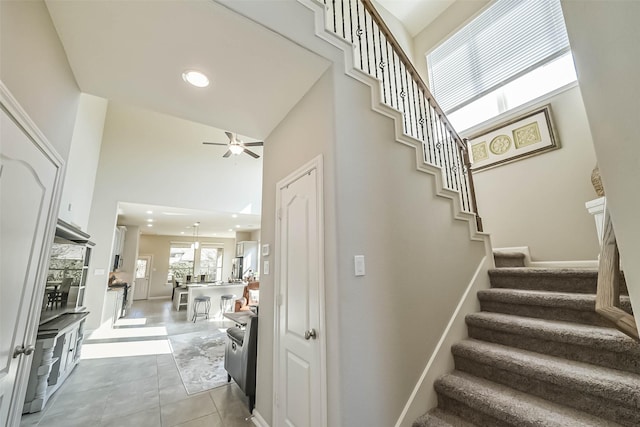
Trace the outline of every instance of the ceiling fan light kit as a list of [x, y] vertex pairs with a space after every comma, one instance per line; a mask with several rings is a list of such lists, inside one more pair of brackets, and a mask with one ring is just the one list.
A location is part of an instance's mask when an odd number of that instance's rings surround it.
[[225, 132], [225, 133], [229, 139], [229, 143], [202, 142], [205, 145], [214, 145], [227, 146], [228, 149], [223, 156], [225, 158], [229, 157], [231, 154], [238, 155], [244, 152], [254, 158], [259, 158], [260, 156], [252, 151], [247, 149], [246, 147], [253, 146], [263, 146], [263, 142], [261, 141], [245, 143], [238, 139], [236, 134], [229, 132]]

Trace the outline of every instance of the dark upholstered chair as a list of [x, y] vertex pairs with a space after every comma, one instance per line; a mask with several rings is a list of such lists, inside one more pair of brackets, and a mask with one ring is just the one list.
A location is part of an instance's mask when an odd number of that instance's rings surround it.
[[249, 409], [252, 413], [255, 403], [256, 368], [257, 350], [258, 326], [258, 316], [252, 316], [244, 329], [237, 327], [227, 329], [227, 343], [225, 351], [225, 356], [224, 367], [228, 374], [228, 381], [230, 382], [232, 378], [249, 398]]

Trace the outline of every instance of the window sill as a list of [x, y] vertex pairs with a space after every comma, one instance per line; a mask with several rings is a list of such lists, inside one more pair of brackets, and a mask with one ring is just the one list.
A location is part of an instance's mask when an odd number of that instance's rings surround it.
[[510, 119], [518, 116], [528, 111], [548, 103], [554, 98], [567, 91], [579, 86], [578, 80], [567, 84], [519, 106], [504, 112], [472, 127], [458, 132], [461, 138], [470, 138], [474, 135], [484, 130], [504, 122]]

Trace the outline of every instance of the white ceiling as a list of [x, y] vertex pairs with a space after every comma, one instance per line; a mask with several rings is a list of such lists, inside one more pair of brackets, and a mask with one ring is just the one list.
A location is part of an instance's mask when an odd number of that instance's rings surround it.
[[452, 4], [457, 0], [377, 0], [381, 5], [402, 22], [413, 38], [419, 33]]
[[[256, 215], [237, 213], [203, 211], [132, 203], [120, 202], [119, 209], [118, 224], [139, 226], [142, 233], [148, 235], [158, 235], [187, 236], [190, 240], [194, 235], [194, 223], [199, 222], [198, 237], [216, 237], [235, 238], [236, 231], [252, 231], [260, 229], [260, 215]], [[149, 219], [154, 220], [149, 223]]]
[[[173, 0], [151, 1], [127, 0], [46, 0], [47, 7], [66, 52], [70, 65], [81, 91], [116, 101], [141, 107], [260, 139], [264, 139], [314, 83], [329, 65], [327, 61], [257, 24], [210, 0]], [[200, 89], [189, 86], [180, 77], [186, 69], [196, 69], [207, 74], [212, 83], [208, 88]]]
[[[328, 61], [249, 20], [210, 0], [45, 0], [54, 25], [62, 42], [72, 71], [81, 91], [121, 103], [135, 106], [210, 126], [212, 131], [188, 143], [199, 144], [203, 141], [228, 142], [221, 130], [236, 132], [246, 141], [264, 140], [329, 66]], [[234, 237], [235, 233], [227, 230], [251, 230], [260, 228], [260, 217], [256, 215], [242, 215], [237, 219], [231, 218], [231, 213], [209, 212], [121, 203], [123, 214], [118, 219], [119, 223], [141, 225], [144, 233], [178, 235], [196, 220], [201, 222], [201, 232], [211, 236]], [[182, 81], [182, 73], [188, 69], [196, 69], [208, 75], [212, 85], [206, 88], [195, 88]], [[231, 162], [245, 160], [241, 158], [222, 159], [225, 147], [200, 146], [215, 168], [218, 163], [223, 169]], [[154, 210], [154, 227], [146, 227], [147, 210]], [[252, 147], [252, 151], [262, 155], [262, 147]], [[261, 188], [259, 180], [251, 185]]]

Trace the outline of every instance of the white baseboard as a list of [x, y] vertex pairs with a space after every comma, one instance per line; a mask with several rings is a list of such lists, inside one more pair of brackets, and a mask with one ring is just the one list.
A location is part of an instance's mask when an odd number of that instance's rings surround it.
[[525, 246], [517, 247], [493, 248], [493, 253], [522, 253], [525, 257], [525, 267], [542, 268], [598, 268], [598, 260], [578, 260], [556, 261], [532, 261], [529, 247]]
[[547, 268], [598, 268], [599, 265], [597, 260], [571, 260], [569, 261], [538, 261], [530, 262], [528, 266], [530, 267]]
[[146, 299], [150, 300], [167, 299], [171, 299], [171, 296], [167, 295], [168, 296], [157, 296], [149, 297]]
[[251, 422], [252, 420], [253, 424], [259, 427], [270, 427], [269, 425], [264, 419], [258, 411], [254, 408], [252, 415]]

